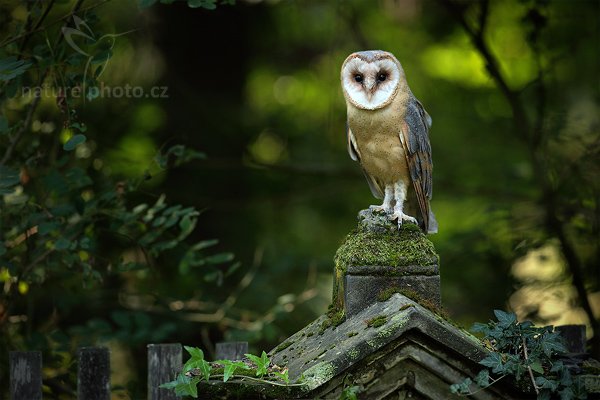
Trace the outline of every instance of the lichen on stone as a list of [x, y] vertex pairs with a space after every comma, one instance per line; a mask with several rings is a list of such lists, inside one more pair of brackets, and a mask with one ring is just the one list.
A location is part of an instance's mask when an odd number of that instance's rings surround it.
[[360, 354], [358, 350], [355, 348], [351, 348], [347, 353], [350, 360], [354, 361], [358, 358]]
[[333, 378], [335, 373], [335, 368], [331, 362], [322, 362], [313, 366], [305, 371], [302, 375], [300, 381], [306, 385], [309, 390], [311, 390], [319, 386]]

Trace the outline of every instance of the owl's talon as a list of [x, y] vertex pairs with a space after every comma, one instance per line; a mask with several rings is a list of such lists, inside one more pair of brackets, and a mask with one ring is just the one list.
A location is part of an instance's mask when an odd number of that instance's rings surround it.
[[390, 219], [392, 220], [396, 220], [397, 218], [398, 224], [398, 228], [400, 228], [404, 222], [414, 223], [412, 224], [418, 225], [418, 221], [413, 217], [397, 211], [390, 215]]

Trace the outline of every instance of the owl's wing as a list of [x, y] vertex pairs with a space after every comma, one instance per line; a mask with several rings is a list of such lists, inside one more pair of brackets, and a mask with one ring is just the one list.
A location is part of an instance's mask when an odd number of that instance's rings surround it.
[[422, 217], [424, 231], [431, 232], [437, 231], [437, 224], [430, 209], [429, 201], [432, 196], [432, 165], [431, 148], [428, 135], [429, 129], [431, 125], [431, 119], [424, 109], [420, 102], [412, 96], [408, 103], [407, 108], [406, 115], [403, 122], [400, 137], [405, 153], [407, 162], [417, 201]]
[[[347, 145], [348, 152], [352, 160], [356, 161], [361, 162], [360, 153], [356, 144], [356, 140], [350, 128], [348, 123], [346, 123]], [[368, 174], [364, 168], [362, 168], [363, 173], [366, 179], [373, 196], [379, 199], [383, 199], [384, 194], [381, 186], [372, 176]]]

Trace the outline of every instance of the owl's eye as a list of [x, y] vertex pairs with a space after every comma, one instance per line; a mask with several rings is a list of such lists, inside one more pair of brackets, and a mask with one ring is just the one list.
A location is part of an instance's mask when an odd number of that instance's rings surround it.
[[382, 82], [386, 80], [387, 78], [387, 74], [385, 73], [379, 73], [377, 76], [377, 82]]
[[361, 74], [355, 74], [354, 77], [355, 81], [359, 83], [361, 83], [363, 80], [363, 75]]

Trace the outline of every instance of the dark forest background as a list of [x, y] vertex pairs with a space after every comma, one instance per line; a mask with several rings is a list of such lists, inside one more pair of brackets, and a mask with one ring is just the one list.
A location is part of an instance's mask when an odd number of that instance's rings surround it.
[[[491, 318], [493, 309], [509, 309], [540, 324], [587, 323], [591, 351], [598, 353], [600, 302], [600, 157], [599, 3], [595, 1], [460, 1], [456, 0], [306, 1], [129, 1], [4, 1], [0, 6], [0, 278], [0, 372], [5, 383], [9, 349], [43, 349], [48, 396], [68, 396], [74, 385], [75, 347], [90, 344], [110, 346], [113, 356], [115, 397], [143, 398], [146, 343], [178, 342], [203, 348], [211, 358], [216, 341], [248, 340], [254, 353], [270, 349], [326, 310], [331, 295], [333, 255], [346, 234], [354, 227], [358, 210], [375, 203], [357, 165], [346, 155], [345, 106], [339, 83], [339, 69], [348, 53], [369, 48], [391, 51], [403, 65], [411, 88], [433, 119], [434, 196], [432, 206], [440, 225], [439, 233], [430, 237], [440, 255], [443, 303], [452, 318], [464, 326]], [[145, 89], [142, 97], [127, 96], [114, 89], [128, 86]], [[42, 84], [45, 89], [37, 100], [28, 89]], [[80, 87], [87, 98], [75, 95], [67, 88]]]

